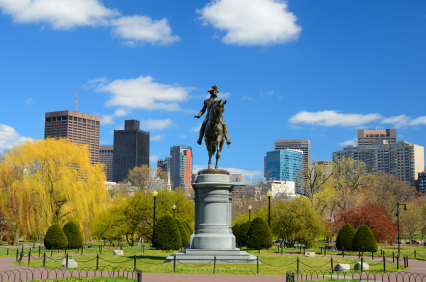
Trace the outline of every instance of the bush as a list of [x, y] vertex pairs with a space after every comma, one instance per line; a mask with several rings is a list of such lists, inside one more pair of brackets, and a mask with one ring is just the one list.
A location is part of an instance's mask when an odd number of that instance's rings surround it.
[[240, 245], [239, 238], [239, 229], [241, 225], [237, 223], [236, 225], [235, 223], [233, 227], [232, 225], [232, 232], [236, 238], [236, 242], [239, 246]]
[[336, 246], [338, 250], [342, 250], [344, 247], [344, 250], [351, 250], [355, 234], [355, 230], [351, 225], [347, 223], [348, 224], [344, 224], [340, 230], [336, 239]]
[[356, 251], [360, 250], [371, 251], [377, 251], [378, 249], [378, 245], [374, 236], [372, 232], [368, 226], [366, 225], [361, 225], [356, 232], [353, 241], [352, 246], [352, 250]]
[[68, 245], [68, 241], [67, 238], [59, 224], [52, 224], [54, 225], [50, 226], [46, 233], [44, 240], [44, 245], [46, 249], [58, 248], [64, 248]]
[[83, 237], [76, 223], [72, 221], [70, 221], [63, 227], [63, 231], [68, 241], [68, 248], [73, 249], [83, 246]]
[[184, 221], [183, 223], [187, 229], [188, 231], [188, 235], [190, 236], [192, 235], [194, 231], [192, 227], [194, 225], [191, 225], [188, 221]]
[[247, 246], [250, 248], [256, 248], [260, 245], [261, 248], [267, 248], [271, 247], [273, 243], [271, 231], [267, 223], [264, 219], [260, 217], [256, 217], [251, 224], [249, 230], [248, 228], [247, 237]]
[[252, 223], [252, 221], [248, 221], [240, 225], [238, 230], [239, 244], [241, 246], [247, 246], [247, 234], [250, 227]]
[[177, 219], [175, 219], [175, 221], [178, 227], [179, 231], [181, 237], [182, 245], [186, 243], [189, 243], [189, 236], [186, 230], [186, 229], [182, 223]]
[[174, 219], [169, 215], [165, 215], [158, 220], [154, 231], [154, 235], [152, 241], [153, 246], [160, 249], [164, 246], [166, 249], [170, 249], [173, 247], [178, 250], [182, 244], [181, 235], [180, 237], [179, 229]]

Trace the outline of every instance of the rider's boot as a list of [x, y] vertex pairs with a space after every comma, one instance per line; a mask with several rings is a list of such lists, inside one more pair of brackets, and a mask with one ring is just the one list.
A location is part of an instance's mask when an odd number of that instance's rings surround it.
[[231, 143], [231, 141], [229, 137], [229, 132], [227, 127], [226, 124], [222, 124], [223, 128], [223, 130], [226, 140], [227, 145], [230, 145]]
[[200, 129], [199, 138], [197, 141], [197, 144], [201, 145], [202, 144], [202, 140], [204, 135], [205, 129], [205, 123], [204, 121]]

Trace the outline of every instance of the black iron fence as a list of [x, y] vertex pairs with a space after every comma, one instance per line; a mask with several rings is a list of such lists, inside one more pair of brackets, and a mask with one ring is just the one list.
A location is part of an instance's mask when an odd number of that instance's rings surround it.
[[300, 271], [294, 270], [286, 272], [286, 282], [303, 281], [313, 281], [333, 279], [336, 280], [355, 279], [361, 281], [384, 281], [391, 282], [398, 281], [422, 282], [426, 281], [426, 275], [412, 272], [387, 272], [383, 273], [378, 271], [362, 271], [364, 272], [357, 271], [337, 272], [317, 270], [302, 270]]
[[142, 270], [125, 267], [120, 267], [104, 266], [98, 269], [93, 268], [65, 269], [57, 269], [35, 268], [23, 268], [0, 272], [0, 282], [13, 282], [38, 280], [47, 279], [56, 279], [72, 277], [84, 278], [85, 277], [123, 277], [137, 280], [138, 282], [142, 282]]

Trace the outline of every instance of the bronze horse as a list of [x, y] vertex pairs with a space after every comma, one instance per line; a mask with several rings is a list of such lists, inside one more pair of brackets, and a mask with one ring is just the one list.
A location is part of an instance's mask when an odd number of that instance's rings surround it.
[[223, 131], [223, 127], [221, 123], [221, 118], [224, 111], [224, 105], [226, 104], [226, 100], [224, 101], [220, 99], [219, 100], [211, 102], [209, 108], [209, 114], [208, 121], [206, 125], [204, 140], [209, 154], [209, 159], [208, 168], [213, 170], [212, 163], [212, 157], [216, 152], [216, 162], [215, 169], [219, 168], [218, 167], [218, 161], [220, 158], [220, 154], [225, 141]]

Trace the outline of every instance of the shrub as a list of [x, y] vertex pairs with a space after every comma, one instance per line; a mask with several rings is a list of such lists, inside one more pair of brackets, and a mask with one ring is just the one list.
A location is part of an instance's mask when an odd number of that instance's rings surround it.
[[44, 244], [46, 249], [58, 248], [64, 248], [68, 245], [68, 241], [67, 238], [59, 224], [52, 224], [54, 225], [50, 226], [46, 233], [44, 240]]
[[344, 224], [340, 230], [336, 239], [336, 246], [338, 250], [342, 250], [344, 247], [344, 250], [351, 250], [355, 234], [355, 230], [351, 225], [347, 223], [348, 224]]
[[192, 235], [194, 231], [193, 229], [193, 225], [191, 225], [188, 221], [184, 221], [183, 223], [188, 230], [189, 231], [188, 234], [190, 236]]
[[154, 231], [154, 235], [152, 241], [153, 246], [156, 248], [163, 248], [163, 245], [166, 249], [170, 249], [173, 247], [178, 250], [182, 244], [181, 235], [180, 237], [179, 229], [174, 219], [169, 215], [165, 215], [158, 220]]
[[68, 241], [68, 248], [73, 249], [83, 246], [83, 237], [76, 223], [72, 221], [70, 221], [63, 227], [63, 231]]
[[271, 231], [267, 223], [264, 219], [260, 217], [256, 217], [251, 224], [249, 230], [248, 228], [247, 237], [247, 246], [250, 248], [256, 248], [260, 245], [261, 248], [267, 248], [271, 247], [273, 243]]
[[371, 251], [377, 251], [378, 247], [378, 245], [374, 236], [372, 232], [368, 226], [366, 225], [361, 225], [356, 232], [353, 241], [352, 246], [352, 250], [356, 251], [360, 250]]
[[252, 223], [252, 221], [248, 221], [240, 225], [238, 229], [239, 243], [240, 246], [247, 246], [247, 234], [250, 227]]
[[232, 225], [232, 232], [236, 238], [236, 242], [239, 246], [240, 245], [239, 238], [239, 229], [241, 225], [237, 223], [236, 225], [235, 223], [233, 227]]
[[186, 229], [182, 223], [177, 219], [175, 219], [175, 221], [178, 227], [179, 231], [181, 237], [182, 245], [186, 243], [189, 243], [189, 236], [186, 230]]

